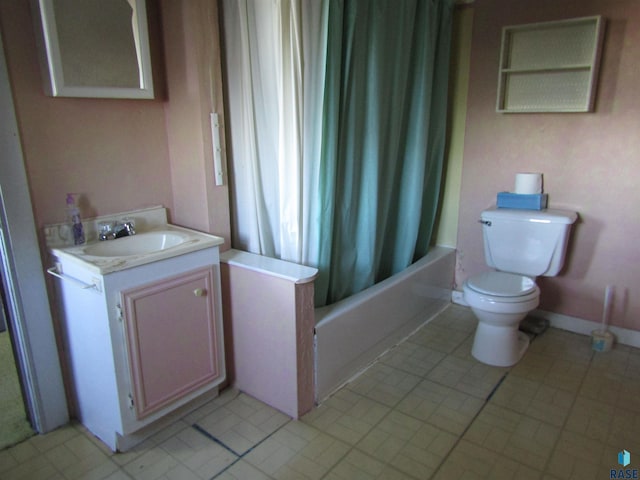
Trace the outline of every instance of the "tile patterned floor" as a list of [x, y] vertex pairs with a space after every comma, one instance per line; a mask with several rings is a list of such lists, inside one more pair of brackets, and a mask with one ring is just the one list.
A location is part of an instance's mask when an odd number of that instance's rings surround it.
[[0, 453], [0, 479], [66, 479], [215, 480], [324, 479], [330, 480], [403, 479], [539, 479], [546, 480], [610, 478], [610, 469], [617, 468], [617, 452], [624, 449], [632, 453], [632, 467], [640, 446], [640, 350], [620, 345], [607, 353], [593, 353], [588, 338], [552, 328], [534, 340], [522, 361], [511, 369], [485, 366], [472, 358], [470, 351], [476, 321], [468, 309], [453, 305], [300, 420], [296, 421], [232, 388], [127, 453], [113, 454], [76, 423], [43, 436], [36, 436]]

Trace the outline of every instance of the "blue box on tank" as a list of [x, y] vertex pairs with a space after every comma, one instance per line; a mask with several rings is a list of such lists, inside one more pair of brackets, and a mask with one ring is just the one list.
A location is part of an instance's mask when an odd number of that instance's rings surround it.
[[532, 210], [541, 210], [547, 208], [548, 196], [547, 194], [519, 194], [507, 192], [499, 192], [497, 195], [497, 207], [500, 208], [525, 209]]

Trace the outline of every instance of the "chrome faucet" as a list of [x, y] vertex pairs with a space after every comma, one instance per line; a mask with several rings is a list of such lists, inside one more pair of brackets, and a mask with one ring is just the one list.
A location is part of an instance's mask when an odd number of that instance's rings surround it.
[[101, 222], [99, 225], [99, 233], [98, 237], [100, 241], [122, 238], [122, 237], [131, 236], [136, 234], [134, 223], [130, 220], [125, 219], [121, 222]]

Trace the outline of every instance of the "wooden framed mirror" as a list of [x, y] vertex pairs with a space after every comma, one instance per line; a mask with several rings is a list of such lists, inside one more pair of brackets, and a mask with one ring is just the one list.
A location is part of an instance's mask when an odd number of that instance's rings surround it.
[[45, 93], [52, 96], [69, 97], [149, 99], [154, 97], [145, 0], [33, 0], [36, 29], [41, 59]]

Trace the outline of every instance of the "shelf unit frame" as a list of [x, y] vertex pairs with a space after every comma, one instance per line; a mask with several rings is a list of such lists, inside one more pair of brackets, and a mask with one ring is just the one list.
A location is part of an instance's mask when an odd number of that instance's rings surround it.
[[600, 15], [570, 19], [503, 27], [500, 57], [496, 111], [500, 113], [579, 112], [591, 112], [594, 107], [597, 81], [604, 34], [605, 20]]

